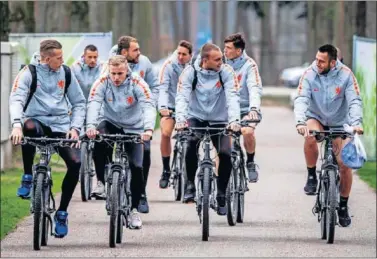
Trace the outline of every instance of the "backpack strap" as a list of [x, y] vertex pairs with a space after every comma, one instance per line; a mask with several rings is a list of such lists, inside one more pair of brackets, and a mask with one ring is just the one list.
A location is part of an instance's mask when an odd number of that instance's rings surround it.
[[70, 86], [71, 82], [71, 69], [67, 66], [63, 64], [62, 66], [63, 66], [65, 73], [65, 85], [64, 94], [67, 94], [68, 88]]
[[225, 87], [224, 89], [224, 84], [222, 80], [221, 73], [220, 71], [219, 76], [219, 80], [221, 85], [224, 91]]
[[24, 112], [25, 112], [36, 90], [37, 86], [37, 80], [36, 67], [34, 65], [30, 64], [29, 63], [28, 67], [32, 76], [32, 82], [30, 86], [30, 90], [28, 98], [24, 106], [23, 111]]
[[194, 78], [192, 84], [192, 91], [195, 91], [198, 80], [197, 76], [197, 72], [193, 64], [192, 66], [194, 70]]

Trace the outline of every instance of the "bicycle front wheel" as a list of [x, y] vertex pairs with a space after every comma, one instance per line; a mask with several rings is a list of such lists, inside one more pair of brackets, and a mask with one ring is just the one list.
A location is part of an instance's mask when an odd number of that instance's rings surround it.
[[328, 191], [327, 215], [326, 222], [328, 234], [327, 232], [327, 243], [332, 244], [334, 241], [335, 232], [335, 228], [337, 217], [336, 212], [337, 214], [337, 192], [336, 187], [337, 189], [336, 178], [336, 174], [334, 170], [330, 170], [326, 173], [328, 173], [329, 186]]
[[202, 213], [202, 220], [203, 218], [202, 225], [202, 241], [208, 241], [209, 233], [209, 200], [211, 181], [210, 177], [212, 173], [210, 169], [208, 168], [204, 168], [203, 182], [202, 185], [203, 190], [202, 191], [203, 197], [203, 201], [202, 206], [203, 204]]
[[34, 250], [40, 250], [42, 241], [43, 224], [44, 210], [43, 184], [45, 175], [42, 173], [36, 173], [37, 177], [36, 184], [34, 192], [33, 206], [34, 212], [34, 216], [33, 237], [33, 246]]
[[109, 240], [109, 244], [112, 248], [116, 246], [116, 238], [118, 231], [118, 227], [119, 227], [118, 223], [119, 209], [120, 204], [119, 195], [120, 188], [119, 183], [120, 173], [119, 171], [115, 171], [113, 172], [112, 173], [112, 181], [110, 195], [110, 219]]

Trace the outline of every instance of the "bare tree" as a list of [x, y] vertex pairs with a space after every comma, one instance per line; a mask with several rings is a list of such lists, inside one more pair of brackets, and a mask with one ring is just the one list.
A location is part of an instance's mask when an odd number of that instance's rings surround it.
[[180, 39], [182, 39], [181, 31], [180, 27], [179, 20], [177, 12], [177, 2], [175, 1], [169, 1], [169, 6], [172, 17], [173, 32], [174, 36], [173, 34], [174, 45], [177, 45]]
[[188, 1], [184, 1], [183, 4], [183, 30], [182, 28], [183, 33], [182, 37], [191, 40], [190, 25], [189, 20], [190, 22], [191, 17], [190, 2]]
[[70, 31], [73, 32], [85, 32], [89, 31], [89, 6], [88, 1], [72, 1], [71, 8], [71, 26]]
[[28, 32], [30, 33], [35, 32], [34, 6], [34, 2], [28, 2], [22, 1], [24, 2], [9, 2], [10, 17], [11, 27], [11, 31], [14, 32]]
[[151, 59], [156, 60], [160, 59], [161, 52], [161, 48], [160, 29], [159, 25], [160, 21], [159, 14], [159, 2], [157, 1], [152, 1], [152, 43], [153, 41], [152, 48], [152, 54]]
[[211, 4], [211, 19], [212, 37], [212, 41], [215, 45], [217, 42], [218, 37], [217, 26], [218, 17], [217, 12], [217, 1], [212, 1]]
[[10, 28], [9, 25], [10, 14], [8, 2], [6, 1], [1, 1], [0, 4], [0, 17], [1, 15], [0, 22], [0, 40], [3, 41], [8, 41], [9, 37]]
[[366, 35], [366, 18], [367, 20], [366, 12], [366, 8], [367, 6], [366, 1], [358, 1], [357, 4], [356, 24], [357, 30], [357, 35], [360, 36], [365, 37]]
[[112, 21], [112, 27], [111, 25], [113, 36], [113, 42], [117, 42], [118, 38], [123, 35], [130, 35], [132, 31], [133, 8], [133, 3], [134, 2], [114, 2], [113, 5], [114, 7]]

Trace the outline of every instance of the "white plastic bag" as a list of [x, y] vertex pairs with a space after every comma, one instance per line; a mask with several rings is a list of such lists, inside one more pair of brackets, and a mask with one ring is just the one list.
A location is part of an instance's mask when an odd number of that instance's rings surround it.
[[[350, 142], [348, 143], [343, 147], [341, 155], [343, 163], [348, 167], [354, 169], [359, 169], [363, 166], [367, 159], [366, 152], [361, 140], [358, 134], [355, 134]], [[344, 130], [351, 133], [353, 132], [353, 128], [352, 127], [348, 125], [344, 125]]]

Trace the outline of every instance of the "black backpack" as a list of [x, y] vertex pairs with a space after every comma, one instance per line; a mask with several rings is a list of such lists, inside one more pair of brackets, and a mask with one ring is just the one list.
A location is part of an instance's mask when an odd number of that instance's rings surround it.
[[[23, 111], [25, 112], [36, 90], [37, 86], [37, 79], [36, 66], [31, 64], [27, 64], [28, 67], [32, 76], [32, 82], [30, 86], [30, 92], [27, 100], [24, 107]], [[65, 73], [65, 85], [64, 94], [66, 95], [71, 82], [71, 71], [69, 67], [65, 65], [63, 65], [63, 66]], [[20, 70], [24, 68], [27, 65], [22, 64]]]
[[[192, 66], [194, 70], [194, 78], [192, 84], [192, 90], [193, 92], [196, 88], [197, 82], [198, 82], [197, 71], [194, 67], [193, 64]], [[219, 73], [219, 80], [222, 87], [224, 90], [224, 85], [222, 80], [221, 73]]]

